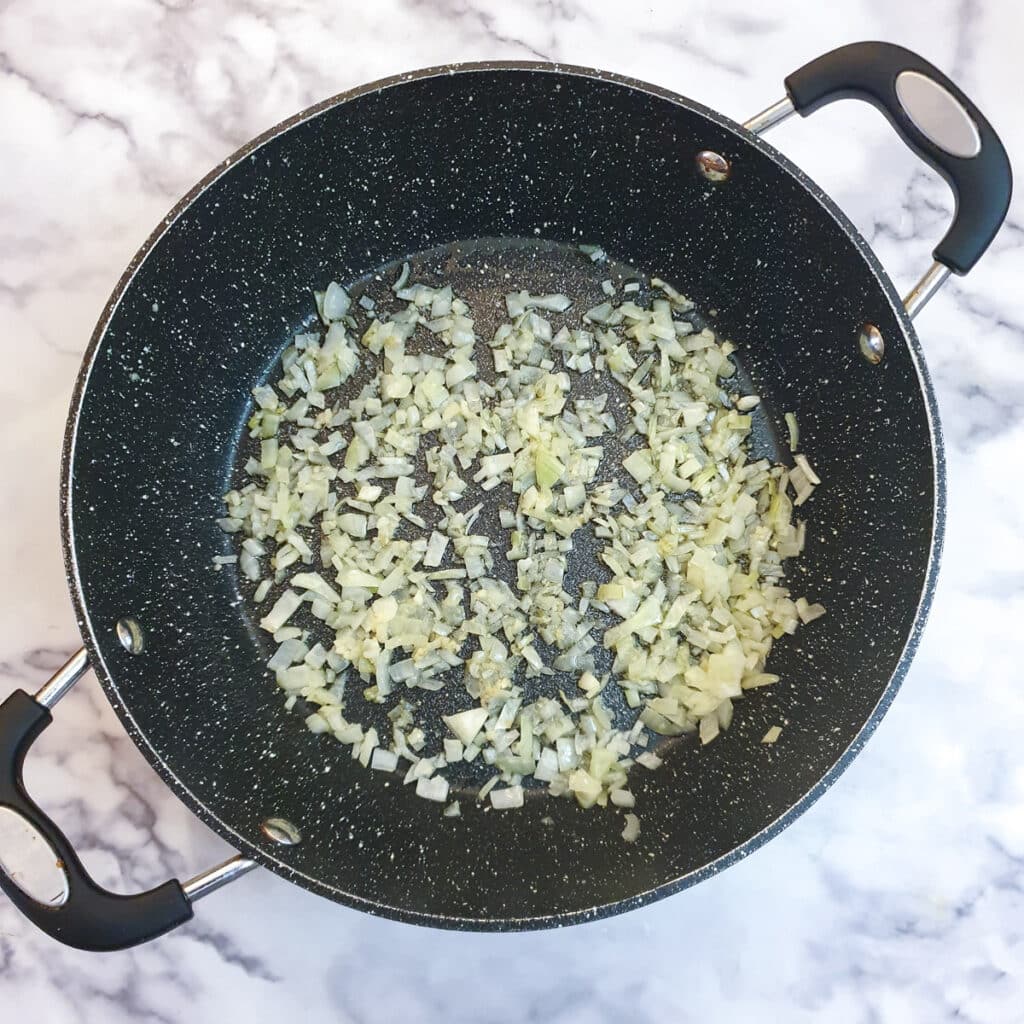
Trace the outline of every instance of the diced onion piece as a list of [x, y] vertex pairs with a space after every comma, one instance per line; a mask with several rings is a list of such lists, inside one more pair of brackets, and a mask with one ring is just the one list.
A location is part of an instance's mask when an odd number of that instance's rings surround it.
[[404, 288], [407, 281], [410, 275], [410, 267], [408, 262], [404, 262], [402, 266], [399, 274], [392, 286], [392, 290], [396, 293]]
[[352, 537], [361, 538], [366, 536], [367, 532], [367, 516], [355, 513], [347, 513], [338, 517], [337, 522], [339, 527]]
[[274, 670], [286, 668], [295, 663], [303, 660], [308, 652], [308, 646], [296, 637], [282, 642], [275, 653], [267, 663], [267, 667]]
[[371, 769], [389, 772], [395, 771], [398, 765], [398, 754], [382, 747], [376, 747], [373, 751], [370, 762]]
[[442, 803], [447, 800], [449, 791], [449, 782], [442, 776], [436, 776], [429, 778], [421, 777], [416, 780], [416, 795], [424, 799]]
[[315, 734], [324, 733], [329, 731], [329, 727], [325, 719], [318, 713], [314, 713], [305, 718], [305, 723], [308, 729]]
[[542, 750], [536, 767], [533, 773], [535, 778], [543, 782], [550, 782], [554, 780], [559, 773], [559, 768], [557, 756], [554, 750], [549, 747], [547, 747]]
[[324, 295], [323, 304], [323, 315], [325, 320], [331, 321], [340, 320], [349, 310], [351, 306], [351, 298], [345, 289], [340, 285], [332, 281], [328, 286]]
[[270, 611], [260, 622], [260, 626], [267, 632], [274, 633], [283, 626], [300, 606], [302, 602], [301, 595], [288, 588], [279, 598]]
[[561, 294], [539, 295], [531, 295], [524, 291], [506, 295], [506, 304], [509, 316], [514, 318], [520, 316], [529, 308], [536, 308], [558, 312], [563, 312], [571, 306], [571, 300], [566, 296]]
[[702, 717], [699, 724], [699, 735], [702, 745], [709, 743], [719, 735], [719, 723], [716, 714], [709, 714]]
[[779, 725], [772, 725], [767, 731], [763, 737], [761, 742], [765, 744], [774, 744], [781, 735], [782, 729]]
[[808, 604], [805, 598], [800, 597], [795, 601], [795, 608], [797, 613], [803, 623], [807, 624], [825, 615], [826, 611], [825, 607], [820, 604]]
[[798, 451], [800, 437], [799, 428], [795, 414], [791, 412], [787, 412], [784, 417], [789, 433], [789, 445], [790, 451], [794, 453]]
[[296, 587], [313, 593], [334, 604], [341, 603], [340, 595], [317, 573], [312, 572], [308, 573], [298, 573], [293, 576], [290, 582]]
[[489, 794], [501, 778], [501, 775], [495, 775], [482, 786], [478, 792], [477, 797], [477, 802], [482, 802]]
[[640, 484], [646, 483], [653, 476], [654, 471], [649, 452], [643, 448], [634, 452], [622, 461], [623, 468]]
[[423, 564], [428, 567], [435, 567], [440, 565], [443, 559], [445, 550], [449, 542], [449, 538], [443, 534], [433, 531], [430, 537], [423, 560]]
[[805, 455], [801, 454], [794, 454], [794, 462], [803, 472], [809, 483], [816, 486], [821, 484], [821, 480], [814, 471], [810, 465]]
[[488, 711], [484, 708], [473, 708], [451, 715], [443, 716], [443, 720], [455, 736], [467, 747], [471, 745], [488, 717]]
[[670, 301], [677, 306], [692, 307], [692, 302], [665, 281], [658, 277], [651, 277], [651, 283], [652, 287], [658, 288], [667, 295]]
[[622, 832], [622, 837], [624, 841], [632, 843], [636, 841], [640, 834], [640, 821], [638, 816], [632, 813], [625, 814], [625, 826]]
[[492, 789], [489, 794], [491, 805], [496, 810], [502, 810], [522, 807], [524, 803], [524, 794], [522, 786], [514, 785], [500, 789]]

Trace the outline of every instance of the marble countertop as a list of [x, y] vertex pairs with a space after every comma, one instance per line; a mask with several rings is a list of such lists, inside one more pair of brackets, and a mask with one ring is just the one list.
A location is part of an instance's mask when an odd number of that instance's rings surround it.
[[[158, 942], [123, 954], [87, 955], [58, 946], [33, 930], [0, 901], [0, 1015], [4, 1020], [61, 1024], [271, 1020], [428, 1022], [775, 1021], [842, 1024], [1024, 1021], [1024, 688], [1012, 643], [1024, 609], [1024, 492], [1020, 483], [1024, 428], [1024, 206], [1019, 200], [988, 255], [970, 277], [951, 282], [918, 319], [946, 430], [950, 502], [945, 558], [930, 624], [899, 698], [862, 754], [828, 794], [781, 836], [725, 873], [667, 901], [607, 922], [529, 936], [437, 933], [363, 916], [258, 871], [199, 905], [195, 922]], [[0, 377], [6, 425], [0, 432], [0, 564], [8, 596], [0, 628], [0, 697], [17, 685], [33, 690], [80, 644], [63, 577], [57, 509], [60, 440], [80, 356], [107, 295], [134, 251], [181, 193], [237, 146], [290, 113], [342, 89], [405, 69], [474, 58], [534, 58], [600, 66], [679, 91], [741, 120], [782, 96], [781, 78], [807, 59], [844, 42], [875, 37], [909, 45], [946, 70], [986, 110], [1013, 155], [1024, 152], [1019, 76], [1024, 17], [1016, 0], [859, 0], [846, 4], [678, 0], [629, 4], [607, 0], [379, 0], [378, 4], [151, 0], [55, 4], [0, 2], [0, 314], [9, 372]], [[28, 786], [66, 829], [99, 881], [125, 892], [196, 872], [229, 852], [156, 778], [89, 677], [66, 700], [25, 766]], [[777, 129], [770, 139], [837, 197], [903, 289], [918, 277], [952, 212], [950, 192], [903, 148], [878, 116], [859, 104], [842, 104]]]

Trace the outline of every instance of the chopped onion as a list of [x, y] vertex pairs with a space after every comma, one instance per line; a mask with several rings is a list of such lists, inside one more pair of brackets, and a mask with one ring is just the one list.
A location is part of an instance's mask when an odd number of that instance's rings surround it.
[[349, 310], [351, 306], [351, 298], [345, 289], [337, 283], [332, 281], [328, 286], [324, 295], [323, 304], [323, 315], [325, 320], [332, 321], [341, 320]]
[[707, 744], [717, 737], [719, 733], [719, 722], [716, 714], [709, 714], [701, 717], [699, 723], [699, 736], [702, 744]]
[[423, 559], [423, 564], [428, 567], [435, 567], [440, 565], [443, 559], [445, 550], [449, 542], [449, 538], [443, 534], [434, 531], [431, 535]]
[[561, 294], [541, 295], [537, 296], [531, 295], [524, 291], [506, 295], [506, 304], [510, 318], [520, 317], [527, 309], [536, 308], [559, 312], [563, 312], [571, 306], [571, 300], [566, 296]]
[[473, 708], [453, 715], [443, 716], [444, 722], [461, 742], [467, 747], [471, 746], [476, 736], [487, 719], [488, 713], [485, 708]]
[[294, 638], [282, 642], [275, 653], [267, 663], [267, 667], [273, 670], [284, 669], [295, 663], [303, 660], [306, 656], [309, 649], [300, 639]]
[[492, 789], [489, 794], [492, 807], [496, 810], [502, 810], [522, 807], [524, 803], [524, 795], [522, 786], [516, 785], [500, 789]]
[[[445, 816], [460, 814], [458, 802], [448, 803], [449, 779], [463, 783], [461, 764], [481, 759], [496, 772], [476, 794], [497, 809], [521, 807], [530, 776], [553, 796], [573, 797], [581, 806], [634, 807], [628, 776], [634, 763], [654, 771], [663, 761], [649, 748], [652, 736], [690, 736], [709, 744], [731, 726], [736, 699], [779, 678], [763, 670], [774, 641], [825, 613], [785, 588], [785, 560], [802, 552], [808, 534], [792, 514], [820, 482], [798, 445], [795, 416], [786, 414], [794, 456], [792, 469], [750, 459], [750, 431], [760, 396], [736, 394], [733, 345], [686, 318], [692, 302], [660, 278], [650, 279], [654, 294], [640, 301], [641, 282], [628, 282], [619, 302], [611, 276], [600, 283], [606, 301], [570, 318], [571, 296], [512, 291], [505, 297], [509, 318], [487, 339], [478, 339], [471, 309], [449, 286], [416, 283], [405, 263], [392, 288], [398, 307], [392, 312], [332, 281], [315, 299], [326, 329], [299, 332], [283, 355], [279, 383], [256, 387], [248, 431], [259, 452], [246, 462], [244, 484], [227, 494], [221, 528], [241, 541], [237, 554], [215, 557], [216, 566], [236, 562], [259, 603], [278, 587], [280, 595], [260, 624], [279, 645], [268, 663], [290, 707], [319, 708], [305, 719], [311, 732], [332, 734], [362, 766], [393, 773], [403, 757], [418, 797], [446, 804]], [[410, 690], [437, 691], [461, 679], [471, 705], [442, 719], [451, 734], [428, 754], [437, 724]], [[619, 392], [580, 393], [575, 381], [589, 371], [610, 375]], [[600, 577], [579, 584], [570, 562], [580, 550], [597, 559]], [[345, 718], [378, 703], [389, 720], [384, 732]], [[339, 390], [363, 363], [375, 370], [360, 391]], [[603, 703], [605, 689], [621, 687], [626, 713]], [[489, 344], [495, 375], [483, 374], [476, 360]], [[629, 813], [623, 838], [636, 841], [640, 821]], [[597, 246], [580, 247], [597, 263], [608, 258]]]
[[821, 480], [813, 470], [804, 454], [794, 454], [794, 462], [802, 471], [804, 475], [811, 484], [816, 486], [821, 484]]
[[269, 613], [260, 622], [260, 627], [269, 632], [274, 633], [282, 627], [300, 606], [302, 602], [301, 596], [288, 588], [281, 596], [274, 605]]
[[784, 417], [789, 433], [789, 447], [791, 452], [797, 452], [799, 448], [799, 443], [800, 437], [799, 428], [795, 414], [791, 412], [787, 412]]
[[623, 467], [637, 482], [642, 484], [646, 482], [653, 476], [655, 471], [648, 451], [644, 449], [636, 451], [622, 461]]
[[488, 796], [500, 779], [501, 775], [495, 775], [479, 789], [477, 796], [477, 801], [482, 802]]
[[826, 614], [826, 609], [820, 604], [809, 605], [805, 598], [798, 598], [795, 603], [796, 612], [803, 623], [807, 624]]
[[436, 776], [429, 778], [421, 777], [416, 780], [416, 795], [424, 799], [441, 803], [447, 801], [449, 790], [449, 782], [442, 776]]
[[398, 767], [398, 757], [397, 753], [377, 746], [373, 751], [370, 763], [371, 768], [377, 770], [392, 772]]

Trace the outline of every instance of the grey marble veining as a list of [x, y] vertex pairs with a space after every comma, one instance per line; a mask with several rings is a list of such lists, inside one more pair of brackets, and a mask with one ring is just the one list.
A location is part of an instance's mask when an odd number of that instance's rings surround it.
[[[35, 1022], [274, 1020], [300, 1011], [308, 1021], [643, 1021], [1014, 1022], [1024, 1020], [1024, 705], [1014, 639], [1024, 601], [1024, 536], [1020, 476], [1024, 432], [1024, 210], [1019, 199], [989, 253], [969, 278], [953, 280], [917, 321], [938, 395], [948, 449], [949, 515], [943, 568], [929, 626], [909, 678], [872, 741], [831, 791], [796, 824], [756, 854], [693, 890], [622, 918], [547, 934], [479, 936], [433, 932], [357, 915], [260, 871], [198, 905], [195, 923], [155, 944], [124, 954], [92, 956], [56, 947], [0, 904], [0, 1017]], [[460, 59], [537, 58], [600, 66], [672, 88], [742, 120], [781, 96], [781, 77], [820, 51], [857, 38], [884, 38], [916, 49], [950, 73], [987, 112], [1013, 156], [1024, 151], [1018, 84], [1024, 16], [1012, 0], [846, 4], [713, 2], [648, 3], [413, 0], [334, 5], [122, 0], [116, 3], [0, 5], [0, 297], [8, 371], [0, 381], [7, 422], [0, 433], [2, 564], [9, 597], [0, 627], [0, 691], [37, 685], [79, 645], [59, 557], [57, 497], [60, 439], [78, 360], [106, 296], [136, 248], [182, 192], [241, 143], [301, 107], [345, 88], [405, 69]], [[64, 702], [25, 766], [28, 786], [74, 839], [97, 880], [123, 892], [196, 872], [229, 852], [166, 789], [137, 752], [94, 684], [88, 679]], [[770, 139], [827, 189], [856, 222], [902, 289], [917, 279], [952, 212], [948, 188], [920, 166], [867, 107], [846, 103], [776, 129]]]

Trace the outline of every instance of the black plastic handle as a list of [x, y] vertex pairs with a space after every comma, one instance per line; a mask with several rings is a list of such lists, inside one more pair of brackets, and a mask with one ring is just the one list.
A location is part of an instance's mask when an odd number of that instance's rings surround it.
[[42, 905], [28, 895], [0, 868], [0, 888], [29, 920], [52, 938], [73, 947], [89, 951], [110, 951], [122, 949], [153, 939], [192, 918], [192, 906], [176, 879], [138, 895], [120, 895], [104, 890], [92, 880], [63, 833], [26, 793], [22, 779], [22, 768], [25, 756], [35, 739], [52, 722], [51, 712], [22, 690], [15, 690], [0, 706], [0, 807], [7, 807], [18, 813], [50, 844], [68, 880], [69, 899], [61, 906]]
[[[916, 54], [900, 46], [881, 42], [862, 42], [840, 47], [806, 64], [784, 80], [786, 89], [795, 108], [803, 117], [836, 100], [853, 97], [870, 103], [883, 113], [906, 144], [950, 183], [956, 202], [953, 223], [933, 253], [935, 260], [959, 275], [967, 272], [979, 259], [1004, 221], [1012, 191], [1012, 176], [1006, 150], [986, 118], [963, 92], [934, 66]], [[975, 156], [956, 156], [937, 144], [916, 125], [900, 100], [896, 86], [897, 77], [908, 71], [916, 72], [942, 87], [967, 113], [977, 129], [981, 144]]]

